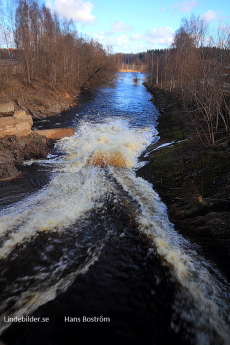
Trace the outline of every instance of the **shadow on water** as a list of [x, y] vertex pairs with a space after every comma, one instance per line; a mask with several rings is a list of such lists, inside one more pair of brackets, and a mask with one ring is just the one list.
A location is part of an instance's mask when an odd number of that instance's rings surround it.
[[25, 198], [36, 191], [46, 186], [50, 180], [50, 173], [47, 168], [42, 170], [41, 165], [34, 163], [29, 166], [25, 166], [21, 165], [19, 168], [22, 173], [18, 178], [8, 181], [0, 181], [1, 198], [0, 199], [0, 208], [5, 206], [10, 205]]
[[[171, 322], [173, 311], [171, 307], [176, 293], [176, 286], [167, 268], [162, 266], [154, 251], [150, 251], [148, 241], [138, 233], [135, 222], [125, 209], [114, 207], [112, 201], [107, 204], [109, 212], [103, 223], [98, 224], [99, 213], [91, 213], [91, 217], [97, 224], [94, 230], [100, 232], [100, 227], [107, 228], [107, 231], [111, 230], [113, 234], [104, 247], [99, 258], [89, 269], [86, 274], [81, 273], [66, 292], [59, 295], [53, 300], [42, 306], [32, 313], [34, 317], [49, 317], [49, 323], [15, 323], [3, 334], [2, 339], [9, 345], [29, 345], [33, 344], [54, 345], [64, 344], [68, 345], [81, 344], [92, 344], [99, 343], [104, 345], [111, 344], [171, 344], [187, 344], [182, 330], [178, 336], [171, 330]], [[28, 245], [23, 256], [10, 264], [16, 265], [15, 275], [27, 275], [31, 269], [28, 258], [41, 255], [43, 248], [53, 243], [48, 234], [42, 233], [34, 242]], [[104, 322], [84, 322], [84, 317], [97, 317]], [[53, 253], [55, 261], [63, 254], [59, 246]], [[53, 236], [53, 241], [57, 240], [65, 242], [65, 236]], [[70, 246], [74, 239], [72, 238], [66, 246]], [[74, 317], [77, 322], [67, 322]], [[86, 228], [91, 224], [85, 224]]]

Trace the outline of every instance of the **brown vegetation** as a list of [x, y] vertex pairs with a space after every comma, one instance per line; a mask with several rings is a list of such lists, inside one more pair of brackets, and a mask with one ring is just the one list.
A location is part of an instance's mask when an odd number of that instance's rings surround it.
[[[65, 19], [58, 18], [56, 14], [51, 12], [50, 9], [36, 0], [20, 0], [19, 2], [11, 3], [1, 8], [0, 21], [1, 37], [5, 38], [3, 43], [8, 49], [0, 49], [0, 56], [2, 63], [0, 66], [0, 100], [7, 101], [6, 97], [12, 100], [12, 96], [18, 99], [22, 104], [31, 103], [38, 107], [42, 107], [41, 111], [46, 112], [50, 107], [49, 102], [45, 99], [54, 98], [54, 93], [63, 93], [63, 100], [66, 94], [70, 94], [72, 99], [78, 95], [82, 90], [89, 89], [113, 82], [117, 68], [114, 58], [109, 49], [104, 49], [102, 45], [93, 40], [79, 37], [72, 21]], [[39, 88], [43, 88], [45, 95], [36, 94]], [[9, 34], [14, 37], [14, 43], [9, 42]], [[10, 44], [14, 44], [14, 50], [10, 49]], [[11, 61], [15, 61], [14, 65]]]
[[120, 72], [139, 72], [144, 73], [146, 70], [146, 61], [145, 56], [146, 58], [146, 53], [135, 54], [131, 53], [127, 53], [121, 54], [123, 53], [118, 53], [114, 55], [114, 56]]
[[[149, 164], [140, 169], [137, 174], [145, 178], [152, 183], [167, 206], [170, 219], [176, 226], [177, 230], [195, 244], [198, 252], [205, 256], [218, 266], [229, 280], [230, 238], [229, 224], [230, 188], [230, 175], [229, 171], [230, 153], [230, 27], [226, 25], [219, 26], [217, 33], [210, 34], [207, 24], [200, 19], [193, 16], [189, 20], [184, 19], [180, 28], [175, 34], [174, 40], [171, 48], [167, 50], [149, 52], [149, 56], [147, 60], [147, 81], [146, 85], [153, 96], [153, 101], [160, 112], [158, 128], [160, 141], [152, 147], [148, 157]], [[160, 144], [174, 141], [173, 144], [157, 149]]]
[[116, 59], [120, 70], [124, 69], [133, 71], [146, 73], [148, 85], [152, 87], [155, 86], [164, 90], [176, 94], [184, 113], [185, 120], [195, 131], [204, 146], [213, 147], [229, 143], [230, 111], [230, 26], [226, 24], [221, 23], [216, 31], [212, 31], [207, 23], [200, 18], [193, 15], [188, 19], [182, 19], [181, 26], [175, 33], [172, 45], [169, 49], [155, 49], [140, 53], [134, 54], [116, 54]]
[[[0, 125], [3, 139], [0, 140], [0, 179], [7, 179], [17, 177], [19, 173], [17, 167], [24, 159], [44, 157], [51, 150], [53, 143], [50, 139], [59, 139], [64, 136], [73, 134], [73, 128], [49, 130], [36, 132], [46, 137], [34, 133], [30, 134], [32, 121], [31, 117], [38, 119], [61, 112], [76, 104], [76, 97], [83, 91], [112, 83], [116, 75], [117, 67], [109, 48], [105, 49], [96, 41], [85, 38], [79, 37], [72, 21], [60, 18], [42, 3], [36, 0], [20, 0], [15, 2], [7, 1], [0, 8], [0, 36], [3, 46], [0, 50], [0, 103], [10, 102], [16, 110], [21, 109], [32, 116], [25, 116], [25, 120], [22, 124], [22, 119], [15, 115], [10, 117], [2, 117]], [[18, 137], [19, 130], [23, 137]], [[27, 119], [31, 119], [29, 123]]]
[[176, 31], [171, 49], [163, 51], [159, 54], [152, 53], [151, 59], [149, 59], [147, 71], [149, 85], [155, 85], [171, 92], [177, 93], [184, 111], [184, 115], [194, 128], [200, 139], [205, 146], [214, 147], [224, 143], [229, 142], [230, 116], [230, 27], [226, 25], [219, 26], [217, 34], [211, 35], [207, 23], [200, 19], [193, 16], [189, 19], [183, 19], [181, 27]]

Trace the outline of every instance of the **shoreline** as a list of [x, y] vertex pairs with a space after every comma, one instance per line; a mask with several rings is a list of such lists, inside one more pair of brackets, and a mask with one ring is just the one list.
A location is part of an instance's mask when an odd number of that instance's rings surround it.
[[[0, 93], [0, 103], [5, 103], [9, 102], [14, 103], [14, 108], [16, 111], [21, 110], [32, 117], [33, 121], [33, 125], [36, 125], [36, 121], [52, 117], [62, 113], [74, 107], [80, 106], [79, 95], [71, 90], [58, 89], [54, 90], [48, 84], [44, 84], [44, 81], [34, 81], [32, 86], [28, 86], [23, 83], [21, 79], [17, 77], [11, 79], [12, 89]], [[60, 139], [65, 131], [69, 136], [71, 130], [66, 128], [62, 129], [54, 129], [56, 130], [37, 131], [32, 129], [31, 134], [22, 136], [12, 135], [6, 135], [0, 139], [0, 182], [6, 182], [22, 177], [20, 166], [24, 160], [36, 158], [38, 159], [46, 157], [51, 151], [54, 146], [54, 141]], [[56, 133], [58, 130], [63, 132], [62, 134]], [[48, 136], [47, 132], [53, 134]]]
[[32, 133], [27, 136], [23, 137], [10, 136], [8, 135], [0, 139], [0, 182], [4, 182], [6, 183], [15, 179], [23, 177], [23, 173], [19, 167], [24, 160], [45, 158], [49, 152], [50, 153], [54, 146], [54, 141], [38, 134], [32, 132]]
[[[157, 127], [160, 137], [158, 141], [146, 149], [140, 159], [149, 162], [135, 173], [150, 182], [168, 208], [169, 219], [175, 226], [176, 230], [191, 242], [198, 246], [198, 252], [213, 263], [230, 281], [229, 263], [230, 259], [230, 174], [228, 170], [228, 161], [230, 164], [230, 150], [216, 150], [203, 147], [194, 134], [189, 124], [184, 121], [184, 115], [181, 110], [179, 100], [172, 94], [156, 88], [151, 89], [145, 85], [153, 97], [152, 101], [159, 111], [158, 123]], [[2, 160], [9, 159], [10, 172], [1, 174], [0, 182], [6, 183], [23, 175], [17, 168], [24, 159], [45, 157], [53, 148], [54, 141], [34, 134], [26, 138], [6, 137], [0, 140], [1, 152], [5, 149]], [[5, 170], [5, 165], [1, 163], [1, 168]], [[170, 145], [163, 145], [167, 143], [173, 143]]]
[[[217, 150], [203, 147], [196, 137], [189, 123], [186, 123], [178, 99], [173, 95], [158, 88], [150, 88], [145, 85], [153, 97], [152, 101], [159, 111], [158, 124], [157, 128], [161, 139], [145, 151], [145, 158], [142, 154], [140, 159], [149, 162], [137, 171], [137, 175], [151, 183], [167, 207], [169, 218], [178, 232], [196, 246], [198, 253], [212, 263], [226, 278], [230, 282], [229, 262], [230, 257], [230, 174], [227, 167], [230, 156], [230, 150]], [[161, 145], [170, 142], [174, 142], [167, 146]]]

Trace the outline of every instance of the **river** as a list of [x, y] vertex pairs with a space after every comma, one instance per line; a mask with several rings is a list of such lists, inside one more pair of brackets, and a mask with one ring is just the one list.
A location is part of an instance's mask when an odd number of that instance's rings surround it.
[[203, 258], [198, 255], [195, 247], [182, 237], [168, 220], [166, 207], [149, 183], [136, 175], [135, 171], [144, 164], [137, 158], [149, 145], [158, 140], [156, 128], [158, 113], [142, 83], [143, 75], [139, 74], [139, 83], [133, 84], [131, 73], [121, 73], [113, 88], [102, 88], [94, 93], [82, 97], [80, 106], [52, 119], [35, 123], [36, 128], [46, 128], [67, 125], [75, 127], [75, 134], [56, 143], [54, 150], [45, 160], [26, 162], [24, 168], [31, 177], [5, 184], [1, 192], [0, 256], [1, 274], [0, 278], [1, 288], [0, 326], [1, 338], [7, 345], [108, 344], [168, 344], [225, 345], [230, 344], [229, 310], [229, 287], [224, 278]]

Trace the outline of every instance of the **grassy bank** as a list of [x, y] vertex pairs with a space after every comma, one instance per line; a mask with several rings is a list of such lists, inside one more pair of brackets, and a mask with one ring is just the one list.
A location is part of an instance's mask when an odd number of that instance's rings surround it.
[[[199, 245], [198, 250], [219, 267], [222, 272], [230, 279], [228, 264], [230, 257], [230, 176], [229, 168], [230, 158], [230, 150], [226, 145], [215, 149], [204, 147], [197, 136], [194, 128], [180, 106], [180, 102], [175, 95], [154, 88], [149, 90], [153, 96], [153, 101], [160, 111], [158, 129], [160, 137], [159, 142], [149, 148], [148, 163], [136, 173], [152, 183], [154, 188], [159, 194], [168, 207], [169, 218], [175, 225], [177, 230], [191, 241]], [[173, 144], [159, 148], [160, 144], [173, 142]]]

